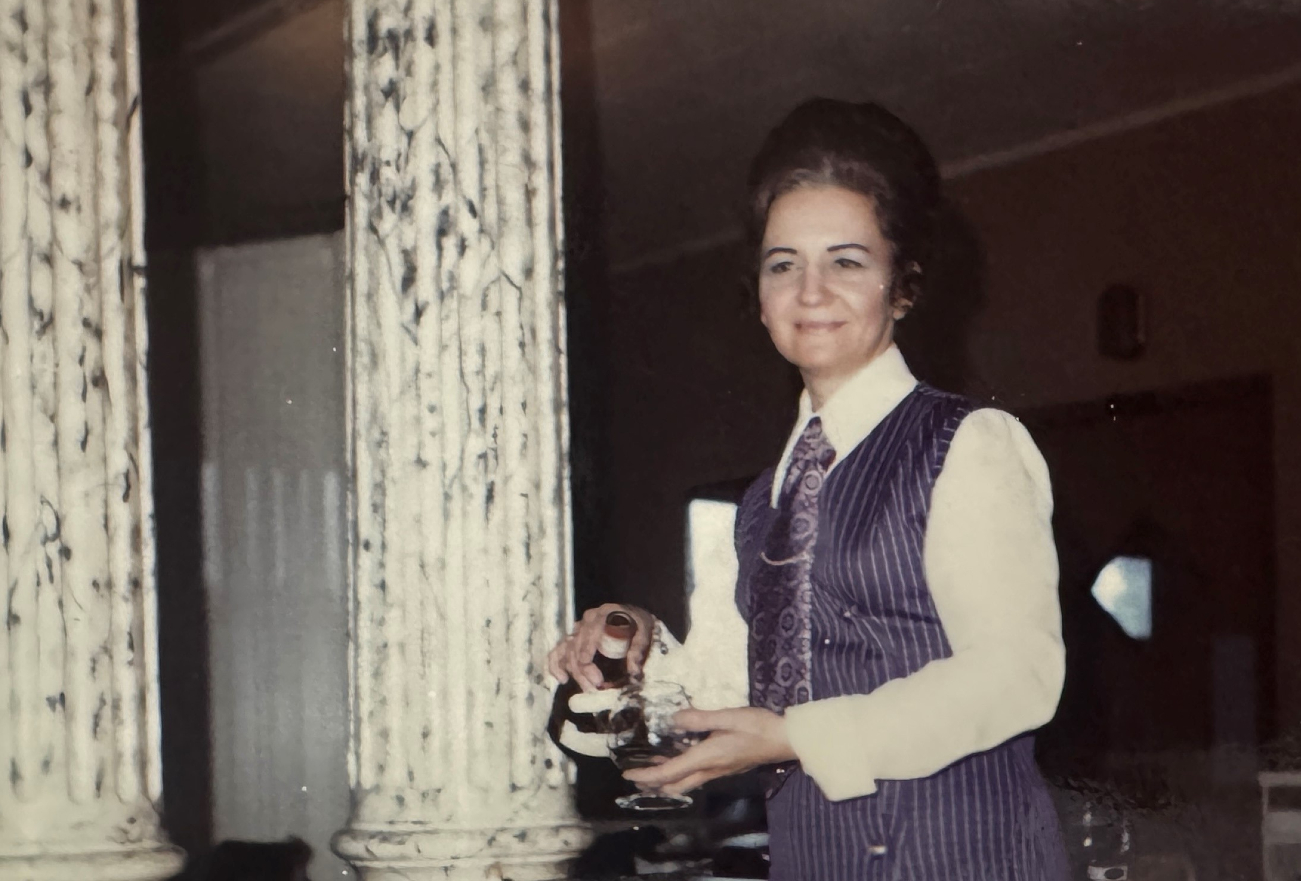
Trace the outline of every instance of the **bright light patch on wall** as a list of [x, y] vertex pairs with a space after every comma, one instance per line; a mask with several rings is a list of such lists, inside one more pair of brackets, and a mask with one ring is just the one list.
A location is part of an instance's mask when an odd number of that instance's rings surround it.
[[1145, 640], [1152, 636], [1152, 560], [1143, 557], [1117, 556], [1104, 566], [1090, 591], [1100, 607], [1110, 615], [1131, 638]]

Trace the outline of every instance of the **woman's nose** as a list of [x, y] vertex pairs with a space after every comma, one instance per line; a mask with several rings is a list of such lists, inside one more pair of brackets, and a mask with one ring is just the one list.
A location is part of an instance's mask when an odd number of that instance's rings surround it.
[[803, 273], [799, 294], [799, 301], [805, 305], [815, 305], [828, 295], [820, 273], [813, 269], [809, 269]]

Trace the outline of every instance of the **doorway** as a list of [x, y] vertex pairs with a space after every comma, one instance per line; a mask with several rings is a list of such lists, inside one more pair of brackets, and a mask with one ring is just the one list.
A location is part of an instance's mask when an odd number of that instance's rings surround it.
[[[1273, 394], [1269, 377], [1248, 377], [1041, 409], [1020, 414], [1049, 463], [1056, 499], [1054, 526], [1061, 564], [1060, 586], [1068, 677], [1057, 715], [1039, 736], [1041, 764], [1060, 787], [1078, 792], [1082, 780], [1152, 824], [1194, 808], [1208, 828], [1180, 830], [1179, 849], [1217, 860], [1231, 856], [1213, 839], [1226, 835], [1245, 859], [1256, 850], [1255, 775], [1258, 750], [1275, 735]], [[1152, 828], [1135, 832], [1135, 850], [1175, 846]], [[1063, 817], [1070, 839], [1071, 809]]]

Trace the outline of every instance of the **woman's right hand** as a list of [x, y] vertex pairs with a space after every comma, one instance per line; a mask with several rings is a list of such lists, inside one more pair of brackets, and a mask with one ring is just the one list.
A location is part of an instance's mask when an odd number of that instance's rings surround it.
[[622, 611], [632, 616], [636, 624], [636, 631], [631, 642], [627, 659], [630, 674], [639, 676], [653, 637], [656, 618], [648, 612], [636, 606], [608, 603], [586, 611], [575, 625], [573, 631], [560, 642], [548, 655], [549, 672], [563, 684], [572, 676], [584, 692], [598, 691], [603, 683], [603, 678], [593, 659], [603, 636], [607, 617], [611, 612]]

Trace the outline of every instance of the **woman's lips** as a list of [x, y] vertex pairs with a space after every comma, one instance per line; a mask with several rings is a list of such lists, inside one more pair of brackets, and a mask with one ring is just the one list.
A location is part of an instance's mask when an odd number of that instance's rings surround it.
[[843, 321], [804, 321], [796, 323], [796, 329], [801, 332], [809, 332], [816, 333], [833, 331], [844, 325]]

